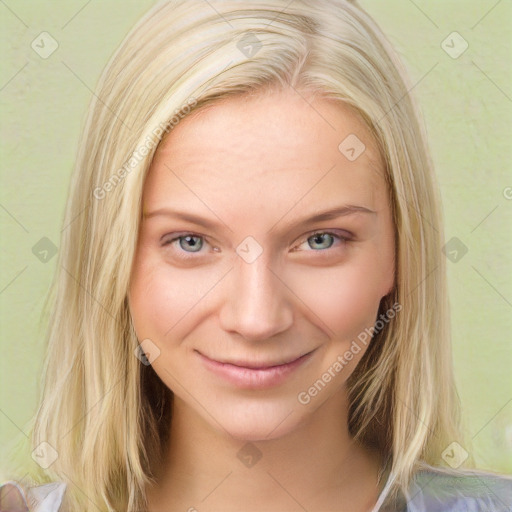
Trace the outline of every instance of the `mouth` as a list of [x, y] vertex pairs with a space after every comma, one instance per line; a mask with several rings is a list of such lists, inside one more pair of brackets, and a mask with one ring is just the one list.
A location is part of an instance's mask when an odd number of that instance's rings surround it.
[[298, 356], [288, 358], [283, 361], [269, 361], [264, 363], [247, 360], [218, 360], [210, 358], [195, 350], [205, 367], [211, 372], [218, 377], [237, 387], [247, 389], [263, 389], [277, 386], [283, 383], [300, 367], [310, 360], [316, 349]]

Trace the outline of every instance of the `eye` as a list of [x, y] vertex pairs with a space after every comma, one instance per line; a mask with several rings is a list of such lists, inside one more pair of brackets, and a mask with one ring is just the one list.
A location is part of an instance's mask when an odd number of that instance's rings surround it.
[[311, 249], [318, 252], [320, 251], [324, 251], [333, 247], [337, 243], [342, 245], [350, 239], [348, 236], [344, 236], [334, 233], [326, 231], [317, 231], [310, 235], [303, 241], [301, 243], [295, 250], [305, 250], [300, 248], [306, 244], [307, 244], [306, 250]]
[[310, 237], [309, 237], [307, 241], [309, 246], [313, 249], [327, 249], [331, 247], [334, 242], [334, 238], [332, 234], [328, 233], [317, 233]]
[[204, 243], [204, 237], [191, 233], [188, 233], [162, 240], [162, 245], [165, 246], [174, 245], [182, 251], [189, 253], [195, 253], [200, 252], [203, 247]]
[[201, 237], [194, 235], [188, 235], [186, 236], [182, 236], [177, 239], [179, 243], [180, 248], [181, 248], [188, 252], [196, 252], [200, 251], [203, 245], [203, 240]]

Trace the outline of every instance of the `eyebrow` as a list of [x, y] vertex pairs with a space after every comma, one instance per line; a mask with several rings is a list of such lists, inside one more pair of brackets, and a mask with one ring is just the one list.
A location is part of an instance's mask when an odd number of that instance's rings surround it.
[[[305, 216], [293, 222], [293, 226], [304, 225], [322, 221], [331, 220], [344, 216], [352, 215], [360, 213], [376, 215], [377, 212], [363, 206], [355, 205], [346, 205], [333, 208], [315, 214], [312, 216]], [[175, 210], [168, 208], [162, 208], [142, 214], [144, 220], [160, 216], [163, 216], [175, 218], [193, 223], [204, 227], [211, 230], [221, 224], [220, 223], [189, 212]], [[272, 231], [276, 225], [280, 223], [287, 214], [280, 218], [269, 231]]]

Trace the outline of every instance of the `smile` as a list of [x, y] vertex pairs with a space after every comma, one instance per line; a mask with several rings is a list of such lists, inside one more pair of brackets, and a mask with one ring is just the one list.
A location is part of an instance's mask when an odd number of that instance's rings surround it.
[[264, 389], [277, 386], [285, 382], [288, 377], [301, 366], [310, 360], [315, 350], [313, 350], [303, 355], [284, 363], [272, 363], [264, 364], [247, 361], [225, 362], [212, 359], [196, 351], [201, 361], [208, 370], [217, 376], [237, 387], [245, 389]]

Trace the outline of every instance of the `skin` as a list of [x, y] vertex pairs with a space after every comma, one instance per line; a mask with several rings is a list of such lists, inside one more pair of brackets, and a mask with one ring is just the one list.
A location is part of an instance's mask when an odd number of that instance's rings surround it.
[[[237, 511], [244, 502], [244, 511], [323, 510], [367, 511], [375, 504], [382, 484], [378, 480], [381, 458], [353, 441], [347, 429], [347, 400], [345, 383], [365, 351], [365, 346], [305, 405], [297, 398], [325, 373], [365, 328], [374, 326], [380, 301], [394, 287], [394, 229], [381, 157], [365, 125], [349, 108], [311, 93], [282, 89], [232, 97], [197, 111], [178, 124], [160, 144], [146, 179], [143, 194], [143, 214], [129, 292], [130, 311], [139, 341], [148, 339], [160, 352], [152, 364], [156, 373], [174, 393], [173, 421], [165, 462], [154, 485], [146, 489], [151, 510]], [[312, 355], [280, 384], [266, 389], [242, 389], [209, 371], [199, 353], [223, 362], [241, 359], [261, 363], [291, 360], [311, 351]], [[349, 134], [356, 134], [367, 148], [352, 162], [337, 147]], [[306, 221], [322, 211], [353, 204], [369, 209], [310, 223]], [[163, 209], [186, 211], [216, 224], [209, 226], [154, 212]], [[260, 246], [262, 253], [249, 263], [237, 253], [237, 246], [253, 251]], [[243, 463], [253, 452], [262, 456], [251, 466]], [[249, 235], [258, 243], [242, 244]], [[314, 231], [336, 234], [313, 237]], [[200, 238], [176, 239], [191, 234]]]

